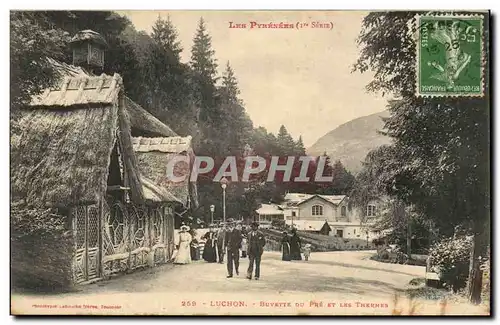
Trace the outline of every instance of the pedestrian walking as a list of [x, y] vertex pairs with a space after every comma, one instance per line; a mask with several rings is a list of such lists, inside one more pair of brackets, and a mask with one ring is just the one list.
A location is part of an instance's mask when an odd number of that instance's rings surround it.
[[301, 253], [301, 240], [299, 236], [297, 234], [297, 230], [293, 227], [291, 231], [292, 235], [290, 238], [290, 256], [291, 260], [302, 260]]
[[303, 250], [305, 261], [308, 261], [311, 253], [311, 244], [307, 243], [304, 247], [304, 250]]
[[210, 263], [214, 263], [217, 262], [216, 245], [216, 237], [217, 235], [214, 230], [214, 225], [211, 224], [209, 227], [209, 230], [202, 238], [206, 241], [205, 244], [203, 252], [203, 256], [202, 256], [204, 260]]
[[247, 278], [251, 280], [255, 264], [255, 280], [259, 280], [260, 276], [260, 267], [261, 259], [266, 241], [263, 233], [258, 230], [259, 225], [256, 221], [251, 224], [251, 230], [248, 234], [248, 248], [249, 266], [247, 272]]
[[174, 260], [174, 264], [187, 264], [191, 263], [191, 256], [190, 245], [192, 240], [192, 236], [189, 232], [189, 227], [183, 224], [180, 229], [179, 236], [178, 251]]
[[224, 262], [225, 244], [226, 228], [225, 224], [222, 224], [219, 229], [217, 233], [217, 247], [218, 263], [222, 264]]
[[241, 243], [242, 239], [241, 232], [235, 228], [234, 220], [229, 218], [228, 223], [228, 228], [225, 237], [225, 246], [227, 250], [227, 269], [228, 273], [227, 278], [233, 278], [233, 271], [235, 271], [237, 276], [239, 273], [239, 251], [241, 247]]
[[281, 242], [282, 258], [283, 261], [290, 261], [290, 238], [287, 232], [285, 231], [284, 230], [283, 235]]

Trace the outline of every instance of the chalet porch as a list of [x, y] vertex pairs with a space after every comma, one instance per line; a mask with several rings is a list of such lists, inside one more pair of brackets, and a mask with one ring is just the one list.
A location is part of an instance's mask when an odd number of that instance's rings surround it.
[[139, 268], [152, 267], [170, 260], [174, 247], [173, 207], [169, 204], [150, 206], [116, 201], [111, 204], [105, 201], [101, 204], [75, 207], [71, 213], [74, 239], [73, 278], [75, 283], [80, 284], [92, 282], [118, 274], [132, 271]]

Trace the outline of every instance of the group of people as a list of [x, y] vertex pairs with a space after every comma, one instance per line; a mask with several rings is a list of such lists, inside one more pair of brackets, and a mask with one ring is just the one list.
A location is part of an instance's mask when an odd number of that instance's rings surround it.
[[[301, 240], [297, 233], [296, 229], [292, 227], [291, 234], [285, 231], [283, 232], [283, 236], [281, 242], [282, 260], [285, 261], [298, 260], [302, 260], [301, 251]], [[306, 261], [308, 260], [311, 252], [311, 244], [306, 244], [303, 249], [304, 257]]]
[[[229, 223], [222, 225], [220, 229], [216, 232], [214, 224], [209, 226], [209, 230], [202, 238], [205, 242], [202, 258], [209, 263], [213, 263], [217, 262], [222, 264], [224, 261], [224, 257], [226, 252], [228, 241], [233, 245], [238, 245], [238, 250], [241, 250], [241, 258], [246, 258], [246, 247], [247, 241], [246, 236], [247, 230], [239, 224], [235, 224], [231, 218]], [[229, 240], [233, 237], [241, 237], [241, 240], [237, 239]]]
[[[224, 263], [224, 257], [227, 256], [227, 278], [232, 278], [234, 274], [239, 275], [239, 266], [240, 252], [242, 258], [249, 257], [249, 265], [247, 271], [247, 278], [252, 279], [252, 274], [257, 281], [260, 277], [260, 271], [261, 257], [263, 253], [266, 242], [264, 235], [259, 229], [259, 223], [253, 222], [249, 231], [240, 225], [235, 223], [233, 219], [229, 219], [226, 224], [216, 231], [214, 225], [210, 225], [209, 231], [202, 238], [205, 242], [202, 258], [207, 262], [212, 263]], [[310, 258], [311, 248], [310, 244], [306, 244], [302, 249], [302, 242], [294, 227], [289, 233], [285, 231], [281, 240], [282, 261], [302, 260], [302, 251], [306, 262]], [[182, 224], [179, 234], [179, 244], [177, 248], [177, 253], [174, 258], [174, 264], [187, 264], [191, 262], [191, 247], [192, 237], [187, 226]]]
[[260, 276], [260, 263], [266, 241], [263, 233], [258, 230], [259, 224], [256, 222], [252, 222], [250, 232], [239, 224], [235, 224], [234, 219], [229, 219], [224, 226], [220, 228], [216, 233], [212, 224], [210, 230], [201, 238], [206, 241], [203, 253], [203, 259], [208, 262], [214, 263], [218, 260], [219, 264], [224, 262], [224, 256], [227, 255], [227, 278], [232, 278], [234, 274], [239, 275], [239, 267], [240, 251], [242, 258], [249, 257], [249, 266], [247, 270], [247, 278], [251, 280], [254, 273], [257, 281]]
[[[256, 222], [252, 222], [250, 231], [245, 230], [241, 225], [237, 225], [233, 219], [229, 219], [224, 226], [216, 232], [213, 225], [210, 225], [209, 231], [201, 238], [205, 240], [205, 244], [202, 257], [206, 261], [210, 263], [224, 263], [224, 257], [227, 256], [227, 278], [232, 278], [234, 274], [239, 275], [239, 267], [240, 251], [242, 258], [249, 257], [249, 265], [247, 271], [247, 278], [252, 279], [252, 274], [257, 281], [260, 277], [260, 263], [266, 241], [263, 233], [258, 230], [259, 224]], [[183, 225], [180, 229], [178, 250], [173, 263], [180, 264], [186, 264], [191, 262], [190, 249], [190, 245], [192, 237], [187, 226]]]

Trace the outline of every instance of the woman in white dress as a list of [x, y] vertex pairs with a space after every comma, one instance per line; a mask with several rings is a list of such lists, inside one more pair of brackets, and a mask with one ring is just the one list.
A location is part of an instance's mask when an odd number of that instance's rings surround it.
[[192, 236], [189, 232], [189, 227], [184, 225], [180, 227], [179, 238], [178, 250], [177, 255], [174, 260], [174, 264], [187, 264], [191, 263], [191, 259], [190, 244], [192, 240]]

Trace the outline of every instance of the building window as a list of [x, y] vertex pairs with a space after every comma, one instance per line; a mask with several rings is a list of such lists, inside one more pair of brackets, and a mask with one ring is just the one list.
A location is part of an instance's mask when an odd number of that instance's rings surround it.
[[296, 216], [296, 211], [292, 211], [292, 215], [291, 213], [292, 217], [294, 217]]
[[314, 216], [319, 215], [323, 215], [323, 207], [319, 205], [316, 205], [312, 206], [312, 215]]
[[356, 229], [352, 230], [354, 231], [354, 234], [356, 234]]
[[341, 216], [344, 217], [346, 216], [347, 212], [346, 206], [342, 206], [341, 209]]
[[375, 216], [376, 211], [375, 207], [376, 209], [375, 205], [368, 205], [367, 208], [367, 217], [371, 217]]

